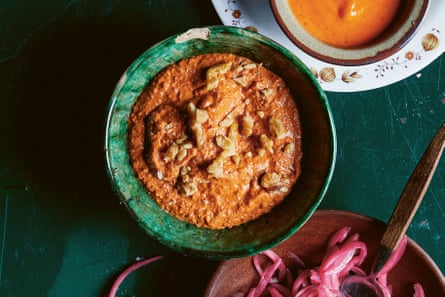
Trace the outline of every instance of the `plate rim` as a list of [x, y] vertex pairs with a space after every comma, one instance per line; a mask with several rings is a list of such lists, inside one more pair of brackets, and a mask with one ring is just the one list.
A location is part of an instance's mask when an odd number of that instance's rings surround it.
[[[224, 25], [228, 25], [258, 29], [259, 33], [263, 34], [279, 43], [291, 51], [313, 71], [324, 91], [331, 92], [350, 93], [378, 89], [401, 81], [415, 75], [418, 79], [422, 70], [435, 61], [445, 52], [445, 37], [443, 32], [445, 27], [445, 20], [438, 11], [445, 10], [445, 1], [437, 0], [430, 0], [429, 8], [426, 12], [426, 17], [412, 38], [398, 51], [392, 55], [380, 61], [360, 66], [350, 66], [331, 64], [317, 59], [309, 55], [297, 47], [283, 32], [273, 14], [268, 0], [255, 1], [255, 9], [261, 9], [260, 27], [256, 27], [255, 19], [249, 18], [252, 14], [242, 12], [241, 5], [245, 9], [252, 6], [252, 0], [241, 1], [237, 0], [210, 0], [219, 18]], [[440, 40], [435, 48], [426, 50], [422, 47], [422, 40], [427, 35]]]

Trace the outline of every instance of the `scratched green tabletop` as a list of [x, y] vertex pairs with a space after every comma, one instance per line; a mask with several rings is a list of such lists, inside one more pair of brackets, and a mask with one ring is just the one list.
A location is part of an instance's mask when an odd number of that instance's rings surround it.
[[[53, 297], [103, 296], [119, 272], [138, 257], [163, 255], [167, 258], [129, 277], [120, 291], [120, 296], [201, 296], [218, 262], [190, 258], [177, 254], [145, 235], [128, 215], [112, 191], [106, 174], [103, 147], [106, 107], [115, 84], [128, 65], [147, 48], [166, 37], [193, 27], [221, 23], [210, 1], [196, 0], [183, 1], [163, 0], [42, 0], [38, 1], [0, 0], [0, 297], [48, 296]], [[418, 73], [393, 85], [369, 91], [350, 93], [327, 93], [332, 109], [338, 134], [338, 152], [336, 168], [332, 182], [321, 208], [349, 210], [371, 216], [386, 222], [413, 169], [436, 130], [445, 120], [445, 59], [443, 55]], [[408, 233], [435, 261], [443, 272], [445, 268], [445, 160], [442, 160]]]

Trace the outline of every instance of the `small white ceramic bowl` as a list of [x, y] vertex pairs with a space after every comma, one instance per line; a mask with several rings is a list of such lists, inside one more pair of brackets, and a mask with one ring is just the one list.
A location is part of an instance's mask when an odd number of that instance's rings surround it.
[[279, 25], [291, 41], [301, 49], [310, 55], [320, 60], [333, 64], [352, 66], [369, 64], [384, 59], [398, 51], [412, 38], [425, 16], [430, 0], [408, 0], [400, 1], [398, 10], [393, 20], [383, 33], [373, 40], [359, 47], [351, 48], [343, 48], [332, 46], [322, 42], [310, 34], [301, 26], [291, 10], [288, 0], [270, 0], [270, 4], [274, 15]]

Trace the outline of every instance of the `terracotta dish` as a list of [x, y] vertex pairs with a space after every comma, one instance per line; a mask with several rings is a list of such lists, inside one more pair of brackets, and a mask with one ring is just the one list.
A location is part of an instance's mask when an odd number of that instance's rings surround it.
[[[311, 218], [297, 233], [273, 249], [279, 255], [285, 258], [287, 252], [291, 251], [300, 256], [307, 266], [314, 267], [319, 265], [325, 251], [325, 246], [330, 235], [341, 227], [350, 226], [353, 232], [359, 232], [361, 240], [366, 243], [368, 250], [368, 256], [363, 266], [368, 272], [377, 251], [380, 239], [385, 229], [385, 223], [369, 217], [345, 211], [318, 210]], [[400, 261], [389, 274], [388, 281], [393, 287], [393, 296], [413, 296], [413, 283], [420, 282], [425, 290], [425, 296], [445, 296], [445, 280], [440, 270], [431, 258], [412, 240], [408, 238], [408, 244], [405, 252]], [[257, 274], [252, 265], [251, 257], [246, 258], [223, 261], [214, 274], [206, 290], [205, 297], [230, 296], [245, 296], [239, 292], [245, 293], [251, 285], [258, 281]]]

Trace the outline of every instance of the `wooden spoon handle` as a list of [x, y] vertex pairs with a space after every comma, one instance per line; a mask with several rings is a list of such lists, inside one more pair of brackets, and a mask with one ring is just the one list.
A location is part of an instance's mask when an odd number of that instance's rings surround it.
[[426, 192], [439, 161], [445, 146], [445, 123], [439, 129], [424, 153], [407, 183], [403, 192], [393, 212], [389, 222], [380, 242], [381, 246], [391, 252], [395, 250], [403, 237], [417, 210]]

